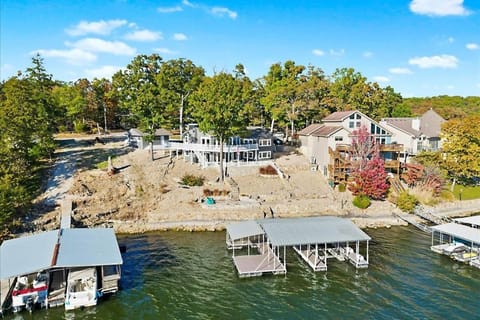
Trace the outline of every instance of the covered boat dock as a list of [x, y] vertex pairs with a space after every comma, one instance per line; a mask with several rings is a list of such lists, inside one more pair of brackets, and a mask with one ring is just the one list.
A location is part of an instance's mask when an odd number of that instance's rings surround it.
[[431, 227], [432, 233], [432, 239], [431, 250], [438, 253], [450, 256], [452, 258], [458, 261], [468, 263], [473, 266], [480, 268], [480, 262], [479, 258], [480, 248], [480, 229], [471, 227], [460, 223], [448, 223]]
[[[233, 250], [232, 257], [240, 277], [255, 276], [265, 273], [282, 274], [286, 273], [286, 253], [287, 247], [292, 247], [297, 254], [315, 271], [326, 271], [328, 258], [334, 258], [341, 261], [347, 260], [357, 268], [368, 268], [368, 243], [371, 238], [348, 219], [328, 216], [318, 217], [279, 219], [267, 219], [234, 223], [227, 226], [227, 247]], [[361, 255], [360, 250], [360, 242], [367, 242]], [[235, 254], [239, 249], [243, 250], [243, 255]]]
[[123, 263], [117, 240], [113, 229], [105, 228], [86, 229], [81, 228], [77, 229], [62, 229], [50, 231], [5, 241], [0, 245], [0, 310], [5, 310], [8, 306], [17, 278], [23, 276], [47, 271], [49, 275], [47, 306], [54, 306], [64, 304], [66, 275], [71, 268], [86, 267], [98, 267], [99, 273], [98, 292], [104, 293], [118, 291], [118, 282], [120, 278], [120, 267]]
[[454, 221], [458, 223], [463, 224], [470, 226], [474, 228], [480, 228], [480, 215], [475, 215], [477, 216], [473, 216], [460, 218], [453, 219]]

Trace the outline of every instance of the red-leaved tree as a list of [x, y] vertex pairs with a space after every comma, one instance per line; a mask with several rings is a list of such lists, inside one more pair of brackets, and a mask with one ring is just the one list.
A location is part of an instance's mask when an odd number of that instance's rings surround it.
[[353, 179], [348, 186], [349, 190], [355, 195], [364, 195], [372, 199], [379, 200], [384, 199], [388, 190], [389, 186], [387, 182], [387, 174], [384, 167], [384, 162], [380, 157], [379, 150], [373, 137], [368, 131], [366, 127], [362, 126], [360, 129], [352, 132], [352, 147], [351, 155], [353, 167], [352, 169], [351, 176]]

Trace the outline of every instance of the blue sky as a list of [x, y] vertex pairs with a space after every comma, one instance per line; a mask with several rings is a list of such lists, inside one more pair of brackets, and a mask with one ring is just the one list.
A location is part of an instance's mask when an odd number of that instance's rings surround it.
[[264, 76], [273, 63], [294, 60], [297, 64], [312, 65], [323, 69], [328, 76], [337, 68], [351, 67], [382, 86], [390, 85], [404, 97], [446, 95], [480, 96], [480, 0], [302, 0], [291, 1], [209, 0], [135, 1], [131, 0], [101, 1], [1, 0], [0, 5], [0, 74], [2, 81], [31, 65], [31, 56], [38, 52], [44, 57], [46, 69], [58, 80], [71, 81], [81, 78], [110, 77], [115, 72], [124, 67], [138, 54], [158, 53], [165, 59], [188, 58], [211, 74], [217, 71], [232, 71], [237, 63], [242, 63], [252, 79]]

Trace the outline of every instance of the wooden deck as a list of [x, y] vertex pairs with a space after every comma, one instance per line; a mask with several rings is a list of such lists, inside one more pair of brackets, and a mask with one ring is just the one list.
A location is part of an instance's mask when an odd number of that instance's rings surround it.
[[10, 294], [10, 290], [12, 289], [13, 284], [13, 280], [12, 278], [10, 282], [9, 279], [4, 279], [0, 281], [0, 314], [2, 314], [2, 313], [7, 306], [6, 302]]
[[296, 246], [292, 247], [298, 255], [305, 261], [308, 263], [311, 268], [315, 271], [327, 271], [326, 256], [327, 255], [320, 255], [318, 251], [314, 249], [312, 250], [300, 250], [300, 248]]
[[281, 262], [279, 258], [269, 246], [268, 244], [263, 242], [255, 245], [259, 253], [255, 255], [249, 255], [235, 256], [233, 257], [234, 263], [236, 267], [240, 277], [247, 277], [260, 276], [264, 273], [282, 274], [286, 274], [286, 269], [285, 265]]

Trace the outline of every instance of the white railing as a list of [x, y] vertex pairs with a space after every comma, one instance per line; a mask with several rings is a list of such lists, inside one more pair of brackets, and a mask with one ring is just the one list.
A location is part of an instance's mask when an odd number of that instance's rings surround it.
[[[170, 142], [168, 145], [170, 149], [175, 149], [192, 151], [215, 152], [220, 152], [220, 145], [213, 145], [194, 143], [188, 143]], [[230, 145], [224, 144], [223, 149], [224, 152], [235, 152], [254, 151], [258, 150], [258, 144], [250, 144], [234, 145]]]

